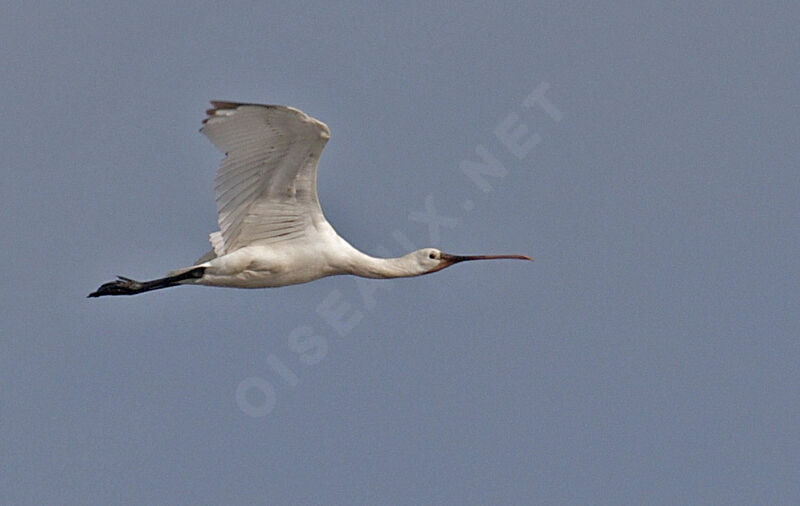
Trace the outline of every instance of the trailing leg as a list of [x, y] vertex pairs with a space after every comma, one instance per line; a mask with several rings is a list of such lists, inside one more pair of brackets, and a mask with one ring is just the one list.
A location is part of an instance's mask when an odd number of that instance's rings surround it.
[[206, 267], [196, 267], [189, 269], [182, 273], [148, 281], [138, 281], [121, 276], [116, 280], [101, 285], [96, 291], [89, 294], [88, 297], [97, 297], [111, 295], [132, 295], [148, 291], [165, 288], [182, 284], [183, 280], [198, 279], [202, 277]]

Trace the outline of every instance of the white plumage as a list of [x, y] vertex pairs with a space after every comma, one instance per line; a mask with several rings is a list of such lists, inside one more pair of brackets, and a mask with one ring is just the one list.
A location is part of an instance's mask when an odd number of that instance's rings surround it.
[[413, 276], [434, 272], [460, 261], [498, 258], [531, 259], [521, 255], [471, 256], [450, 255], [433, 248], [421, 249], [398, 258], [375, 258], [358, 251], [338, 235], [324, 217], [317, 195], [317, 165], [331, 133], [325, 124], [292, 107], [213, 101], [201, 131], [225, 155], [215, 179], [215, 196], [220, 230], [210, 234], [211, 250], [200, 258], [195, 265], [173, 271], [163, 278], [141, 282], [123, 277], [103, 285], [89, 296], [126, 295], [183, 284], [252, 288], [273, 287], [306, 282], [328, 275], [349, 274], [375, 278]]
[[266, 244], [300, 238], [308, 230], [325, 220], [317, 198], [316, 174], [319, 158], [330, 135], [328, 126], [291, 107], [247, 105], [214, 102], [201, 130], [218, 149], [226, 154], [215, 180], [215, 190], [223, 252], [233, 251], [247, 245]]

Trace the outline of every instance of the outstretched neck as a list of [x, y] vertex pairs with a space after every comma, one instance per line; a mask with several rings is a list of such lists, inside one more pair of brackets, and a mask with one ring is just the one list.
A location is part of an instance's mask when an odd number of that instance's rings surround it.
[[354, 249], [354, 251], [345, 262], [343, 266], [344, 273], [350, 274], [362, 277], [381, 279], [415, 276], [422, 274], [409, 256], [398, 257], [394, 258], [379, 258], [370, 256]]

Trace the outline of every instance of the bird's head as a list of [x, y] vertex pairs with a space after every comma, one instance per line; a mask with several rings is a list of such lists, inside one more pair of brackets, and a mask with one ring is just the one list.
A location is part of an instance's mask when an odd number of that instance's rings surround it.
[[523, 255], [483, 255], [465, 256], [449, 254], [434, 248], [424, 248], [415, 251], [410, 255], [419, 267], [420, 274], [427, 274], [435, 272], [460, 262], [476, 260], [508, 259], [529, 260], [533, 259]]

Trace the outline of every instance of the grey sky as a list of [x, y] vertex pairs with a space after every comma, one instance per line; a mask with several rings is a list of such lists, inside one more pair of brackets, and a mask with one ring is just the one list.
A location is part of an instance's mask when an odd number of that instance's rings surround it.
[[[5, 504], [394, 503], [797, 504], [800, 500], [800, 415], [798, 129], [798, 12], [771, 3], [678, 4], [579, 2], [471, 4], [239, 3], [193, 2], [183, 9], [154, 2], [118, 5], [6, 2], [0, 16], [0, 59], [3, 121], [0, 126], [5, 183], [0, 187], [4, 267], [0, 272], [0, 465], [0, 502]], [[452, 253], [530, 253], [537, 261], [464, 264], [423, 278], [385, 282], [336, 277], [294, 287], [259, 291], [182, 287], [127, 298], [85, 299], [86, 294], [117, 274], [147, 279], [191, 262], [208, 249], [207, 234], [216, 229], [212, 185], [220, 155], [197, 131], [209, 98], [293, 105], [329, 124], [333, 134], [320, 163], [319, 194], [328, 219], [348, 241], [371, 254], [402, 254], [410, 247], [435, 246]], [[464, 173], [485, 157], [495, 159], [495, 173], [477, 181]], [[524, 101], [541, 85], [551, 106]], [[521, 124], [525, 128], [515, 148], [503, 142]], [[430, 208], [445, 224], [430, 229]]]

